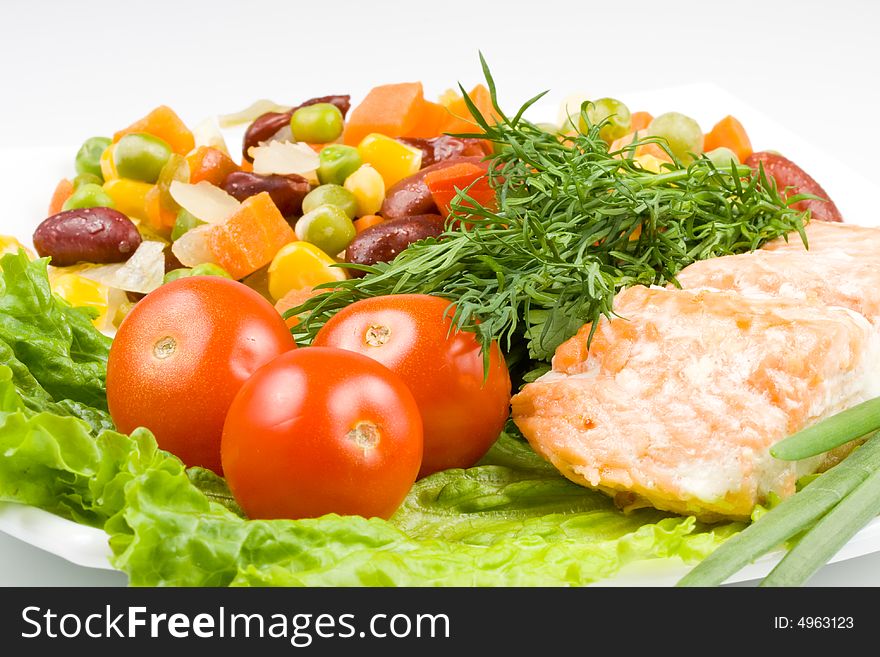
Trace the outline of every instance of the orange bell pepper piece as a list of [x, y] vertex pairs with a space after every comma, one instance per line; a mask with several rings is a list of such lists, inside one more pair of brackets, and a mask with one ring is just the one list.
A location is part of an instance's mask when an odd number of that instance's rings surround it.
[[173, 110], [163, 105], [158, 107], [145, 116], [128, 127], [114, 134], [113, 143], [118, 142], [124, 135], [132, 133], [147, 133], [160, 138], [167, 142], [173, 151], [181, 155], [185, 155], [193, 149], [195, 144], [193, 134]]

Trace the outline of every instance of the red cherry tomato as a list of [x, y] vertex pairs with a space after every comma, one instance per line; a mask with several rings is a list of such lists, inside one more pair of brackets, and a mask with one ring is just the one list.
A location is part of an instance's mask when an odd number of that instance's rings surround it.
[[316, 346], [332, 346], [357, 352], [375, 359], [399, 375], [407, 383], [417, 402], [423, 419], [425, 448], [420, 477], [443, 469], [472, 466], [482, 457], [497, 438], [508, 418], [511, 383], [504, 359], [496, 342], [491, 347], [488, 376], [484, 381], [482, 350], [474, 334], [451, 329], [454, 310], [449, 301], [429, 295], [392, 295], [360, 300], [341, 310], [323, 326], [312, 343]]
[[401, 379], [378, 363], [361, 355], [336, 349], [310, 347], [283, 354], [260, 369], [243, 385], [230, 408], [223, 431], [222, 456], [224, 471], [233, 495], [250, 518], [294, 518], [315, 517], [330, 513], [389, 518], [400, 505], [415, 480], [422, 458], [422, 426], [415, 400]]
[[223, 278], [198, 276], [179, 279], [162, 286], [140, 301], [122, 323], [111, 347], [107, 370], [107, 396], [110, 413], [118, 429], [126, 433], [143, 425], [153, 432], [160, 447], [177, 455], [187, 466], [202, 466], [221, 474], [220, 443], [225, 415], [233, 398], [246, 379], [260, 366], [296, 346], [284, 321], [268, 301], [243, 284]]

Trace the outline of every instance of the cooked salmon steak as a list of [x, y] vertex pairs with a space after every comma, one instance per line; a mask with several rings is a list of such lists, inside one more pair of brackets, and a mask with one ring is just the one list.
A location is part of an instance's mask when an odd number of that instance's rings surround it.
[[[863, 256], [876, 258], [880, 250], [880, 229], [849, 224], [815, 221], [808, 224], [805, 229], [808, 240], [809, 252], [815, 254], [819, 253], [836, 252], [854, 256]], [[789, 234], [788, 239], [780, 238], [765, 245], [762, 250], [806, 252], [806, 248], [797, 232]]]
[[677, 280], [683, 289], [703, 289], [734, 290], [748, 296], [771, 296], [792, 298], [851, 309], [862, 314], [875, 326], [880, 325], [880, 230], [849, 225], [813, 222], [806, 229], [810, 250], [806, 251], [800, 237], [794, 232], [787, 243], [778, 239], [757, 252], [700, 261], [688, 266], [678, 275]]
[[649, 288], [638, 286], [619, 293], [615, 301], [615, 319], [601, 319], [588, 350], [589, 324], [557, 349], [551, 371], [513, 397], [513, 418], [533, 448], [571, 480], [615, 495], [622, 506], [654, 505], [658, 508], [712, 520], [722, 517], [747, 519], [755, 506], [774, 492], [783, 497], [793, 494], [797, 477], [824, 467], [830, 457], [819, 457], [796, 463], [778, 461], [768, 453], [775, 442], [818, 420], [878, 394], [878, 334], [864, 317], [850, 310], [797, 299], [746, 296], [735, 292]]

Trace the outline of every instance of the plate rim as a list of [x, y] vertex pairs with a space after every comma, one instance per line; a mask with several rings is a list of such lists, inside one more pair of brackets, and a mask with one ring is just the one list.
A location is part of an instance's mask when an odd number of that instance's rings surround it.
[[[34, 506], [8, 501], [0, 501], [0, 531], [37, 548], [85, 568], [119, 571], [110, 563], [112, 552], [109, 545], [109, 536], [102, 529], [80, 524]], [[823, 168], [831, 168], [848, 181], [849, 187], [860, 190], [858, 197], [877, 198], [880, 188], [833, 154], [829, 154], [768, 116], [755, 106], [735, 95], [722, 85], [712, 82], [703, 82], [636, 91], [620, 95], [625, 98], [647, 99], [672, 96], [683, 98], [681, 109], [686, 109], [695, 97], [710, 97], [712, 105], [739, 118], [748, 117], [744, 123], [756, 118], [763, 132], [771, 132], [798, 153], [797, 161], [810, 162], [809, 168], [812, 172], [814, 163], [821, 163]], [[663, 586], [673, 584], [694, 567], [677, 557], [639, 560], [624, 565], [614, 576], [593, 582], [591, 586]], [[831, 564], [880, 552], [880, 515], [851, 538], [827, 563]], [[762, 557], [726, 580], [726, 584], [750, 581], [766, 576], [784, 554], [784, 550], [777, 550]], [[0, 153], [48, 157], [75, 152], [76, 147], [58, 146], [33, 149], [15, 148], [0, 148]], [[833, 189], [841, 181], [833, 175], [825, 186]], [[238, 129], [223, 130], [224, 135], [237, 134]], [[856, 220], [847, 223], [870, 225]], [[851, 200], [848, 196], [844, 203], [848, 205]]]

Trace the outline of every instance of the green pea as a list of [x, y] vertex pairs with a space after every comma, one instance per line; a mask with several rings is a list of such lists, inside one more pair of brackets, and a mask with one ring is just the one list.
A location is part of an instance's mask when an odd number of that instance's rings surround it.
[[352, 192], [337, 184], [325, 184], [315, 188], [306, 195], [303, 200], [302, 205], [303, 214], [307, 213], [321, 205], [327, 204], [335, 206], [341, 209], [349, 218], [353, 219], [356, 215], [358, 206], [356, 198]]
[[163, 284], [166, 284], [178, 279], [188, 277], [192, 275], [192, 270], [188, 268], [179, 268], [168, 272], [164, 275], [163, 280]]
[[232, 277], [224, 268], [212, 263], [203, 263], [192, 268], [191, 273], [192, 276], [216, 276], [231, 279]]
[[111, 139], [104, 137], [93, 137], [86, 140], [80, 148], [75, 157], [75, 169], [78, 174], [90, 174], [96, 176], [103, 182], [103, 177], [100, 164], [100, 158], [106, 148], [112, 144]]
[[632, 125], [631, 114], [627, 106], [620, 101], [612, 98], [601, 98], [588, 104], [586, 108], [586, 112], [589, 124], [584, 121], [583, 116], [578, 119], [581, 132], [586, 133], [591, 125], [596, 125], [606, 120], [599, 132], [599, 137], [608, 144], [629, 133]]
[[121, 138], [114, 149], [114, 162], [120, 177], [154, 184], [158, 179], [162, 169], [172, 155], [172, 151], [169, 145], [163, 140], [145, 133], [131, 133]]
[[347, 177], [356, 171], [363, 163], [362, 159], [356, 148], [349, 146], [337, 144], [324, 147], [319, 154], [319, 166], [317, 172], [318, 178], [321, 183], [342, 185]]
[[173, 227], [170, 240], [175, 241], [190, 230], [198, 226], [206, 223], [193, 215], [184, 209], [178, 211], [174, 227]]
[[343, 130], [344, 121], [341, 111], [334, 105], [330, 103], [318, 103], [297, 109], [292, 115], [290, 122], [292, 134], [295, 140], [315, 144], [329, 143], [339, 138]]
[[326, 204], [321, 205], [302, 216], [297, 222], [295, 228], [296, 235], [299, 239], [313, 244], [329, 255], [335, 256], [345, 249], [355, 237], [356, 230], [350, 218], [338, 207]]
[[665, 139], [670, 149], [677, 159], [684, 164], [688, 164], [693, 160], [693, 156], [699, 156], [703, 150], [704, 135], [698, 123], [693, 119], [685, 115], [675, 112], [669, 112], [654, 118], [648, 128], [648, 134]]
[[705, 153], [705, 156], [719, 169], [729, 170], [731, 167], [731, 160], [735, 166], [740, 164], [738, 157], [731, 149], [722, 146]]
[[88, 184], [103, 185], [103, 179], [99, 176], [88, 173], [83, 173], [78, 175], [72, 180], [74, 191], [83, 185]]
[[97, 207], [101, 207], [116, 208], [113, 200], [104, 190], [99, 184], [87, 183], [76, 188], [72, 194], [64, 203], [62, 207], [64, 211], [68, 210]]

